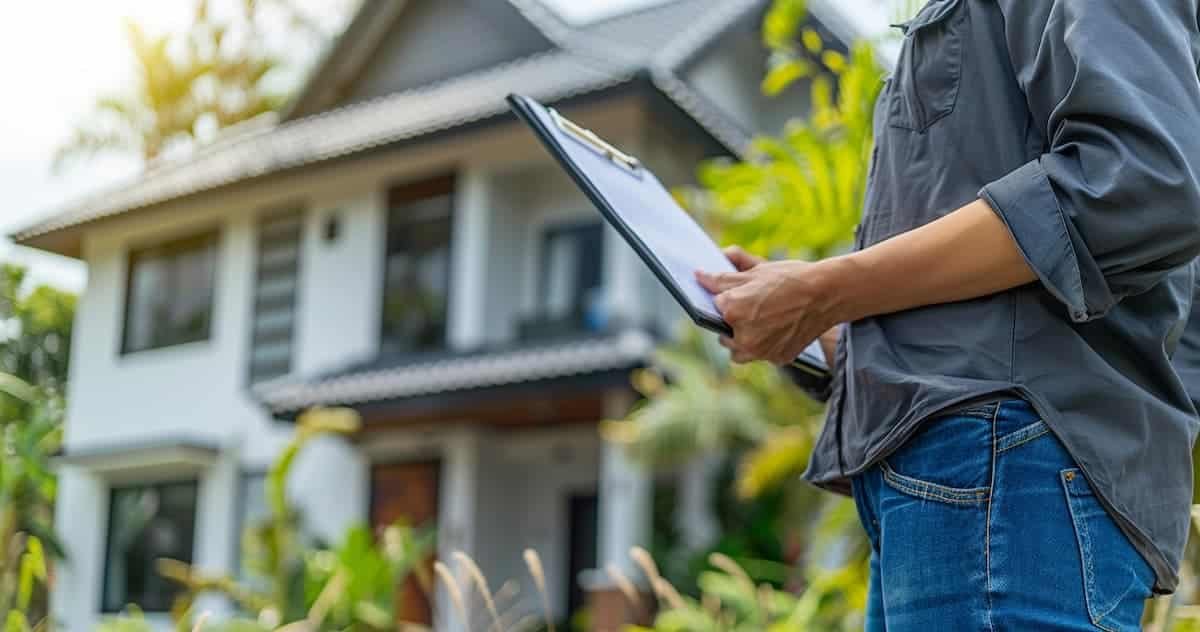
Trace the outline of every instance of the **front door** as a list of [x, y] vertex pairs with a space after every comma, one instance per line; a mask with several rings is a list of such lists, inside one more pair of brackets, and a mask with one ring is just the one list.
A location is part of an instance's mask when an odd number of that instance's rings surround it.
[[597, 546], [599, 533], [598, 526], [598, 495], [594, 492], [570, 495], [568, 502], [569, 555], [568, 564], [568, 613], [572, 616], [585, 606], [586, 597], [578, 579], [582, 572], [598, 568]]
[[[438, 510], [438, 494], [439, 462], [431, 461], [372, 465], [371, 477], [370, 523], [377, 534], [399, 520], [416, 527], [434, 527]], [[430, 625], [432, 621], [432, 572], [433, 560], [432, 555], [425, 567], [408, 578], [397, 594], [398, 621]]]

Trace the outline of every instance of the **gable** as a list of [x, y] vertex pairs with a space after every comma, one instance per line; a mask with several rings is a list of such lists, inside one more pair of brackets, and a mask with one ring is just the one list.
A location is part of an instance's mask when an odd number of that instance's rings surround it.
[[412, 0], [387, 31], [372, 54], [361, 67], [358, 77], [345, 77], [341, 94], [326, 103], [324, 109], [350, 104], [421, 86], [550, 49], [553, 45], [507, 2], [492, 0]]
[[[745, 15], [715, 40], [707, 44], [700, 53], [679, 71], [683, 78], [744, 130], [756, 134], [780, 134], [791, 119], [807, 116], [811, 108], [809, 98], [811, 83], [810, 79], [800, 79], [778, 96], [765, 96], [761, 89], [761, 82], [768, 68], [769, 52], [762, 42], [761, 33], [763, 10], [758, 10]], [[841, 51], [845, 46], [811, 15], [808, 24]]]

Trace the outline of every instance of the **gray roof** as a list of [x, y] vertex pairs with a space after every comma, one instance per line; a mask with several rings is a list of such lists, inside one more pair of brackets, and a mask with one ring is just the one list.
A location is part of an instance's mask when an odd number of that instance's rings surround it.
[[[676, 70], [699, 46], [722, 33], [732, 22], [764, 4], [766, 0], [683, 0], [578, 29], [566, 24], [537, 0], [508, 0], [559, 48], [437, 83], [245, 133], [201, 148], [186, 158], [155, 163], [133, 181], [85, 198], [12, 235], [14, 240], [70, 254], [79, 253], [46, 237], [82, 224], [292, 168], [300, 167], [492, 118], [508, 112], [504, 97], [514, 88], [543, 101], [556, 101], [624, 84], [640, 76], [649, 78], [650, 82], [730, 150], [739, 153], [748, 143], [749, 135], [677, 76]], [[629, 46], [631, 39], [654, 41], [663, 44], [654, 48]]]
[[254, 131], [202, 148], [184, 160], [159, 163], [148, 170], [135, 182], [88, 198], [57, 215], [13, 235], [18, 242], [45, 233], [263, 175], [328, 160], [489, 118], [507, 110], [504, 98], [516, 85], [539, 99], [553, 101], [619, 84], [631, 79], [636, 69], [602, 69], [587, 59], [566, 51], [555, 51], [525, 58], [474, 74], [286, 123], [277, 127]]
[[311, 378], [288, 377], [254, 386], [253, 393], [273, 414], [282, 415], [315, 406], [361, 405], [376, 402], [502, 386], [630, 369], [646, 362], [654, 345], [651, 335], [639, 330], [628, 330], [614, 335], [539, 344], [527, 344], [506, 349], [480, 349], [467, 352], [377, 360], [330, 374]]

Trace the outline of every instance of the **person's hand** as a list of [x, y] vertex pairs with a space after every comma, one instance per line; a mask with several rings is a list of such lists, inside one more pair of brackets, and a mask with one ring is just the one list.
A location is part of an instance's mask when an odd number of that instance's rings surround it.
[[839, 324], [831, 328], [825, 332], [818, 338], [826, 361], [826, 366], [833, 367], [835, 363], [836, 349], [842, 328]]
[[723, 337], [721, 343], [732, 351], [733, 360], [740, 363], [764, 360], [780, 365], [790, 364], [808, 345], [839, 323], [838, 312], [839, 304], [830, 268], [822, 263], [795, 261], [767, 262], [743, 253], [739, 250], [728, 253], [738, 272], [715, 274], [697, 271], [697, 280], [713, 295], [717, 307], [734, 332], [733, 337]]

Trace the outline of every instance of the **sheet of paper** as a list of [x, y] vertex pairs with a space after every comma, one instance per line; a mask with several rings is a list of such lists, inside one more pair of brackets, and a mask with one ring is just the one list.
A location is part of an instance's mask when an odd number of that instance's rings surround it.
[[[538, 107], [537, 111], [571, 159], [588, 178], [631, 230], [636, 234], [663, 266], [694, 307], [706, 314], [720, 319], [720, 314], [710, 294], [696, 280], [695, 271], [718, 272], [735, 271], [719, 247], [703, 229], [679, 204], [653, 173], [643, 168], [635, 175], [617, 165], [590, 146], [558, 127], [548, 113]], [[824, 364], [824, 354], [815, 341], [804, 353]]]

